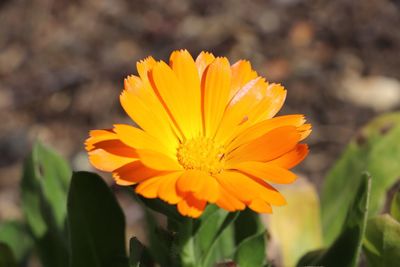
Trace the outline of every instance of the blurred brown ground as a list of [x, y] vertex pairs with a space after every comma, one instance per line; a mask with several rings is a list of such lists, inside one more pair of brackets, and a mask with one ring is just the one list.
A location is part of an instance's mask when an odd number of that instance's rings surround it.
[[[90, 169], [83, 148], [83, 143], [89, 129], [110, 127], [113, 123], [130, 122], [117, 101], [125, 76], [136, 72], [134, 62], [149, 55], [166, 60], [172, 50], [186, 48], [194, 55], [203, 50], [211, 51], [217, 55], [226, 56], [233, 62], [239, 59], [249, 59], [257, 71], [271, 81], [280, 82], [288, 89], [287, 101], [281, 113], [304, 113], [313, 125], [313, 133], [308, 142], [312, 150], [307, 160], [297, 168], [298, 173], [304, 174], [319, 187], [325, 173], [360, 126], [379, 113], [398, 109], [400, 105], [400, 0], [333, 1], [277, 0], [273, 1], [151, 0], [142, 1], [106, 0], [73, 1], [61, 0], [12, 1], [2, 0], [0, 7], [0, 219], [20, 218], [18, 188], [22, 162], [34, 140], [39, 139], [53, 147], [71, 161], [75, 170]], [[130, 206], [130, 201], [122, 196], [121, 200], [128, 214], [128, 224], [133, 224], [141, 217]]]

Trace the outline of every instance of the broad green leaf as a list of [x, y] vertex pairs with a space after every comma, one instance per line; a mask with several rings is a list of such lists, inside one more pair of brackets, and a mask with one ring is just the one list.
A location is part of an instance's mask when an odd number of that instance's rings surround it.
[[104, 181], [97, 174], [86, 172], [77, 172], [73, 174], [68, 197], [68, 219], [70, 235], [71, 258], [70, 267], [125, 267], [129, 266], [125, 248], [125, 225], [124, 216], [122, 211], [114, 196]]
[[272, 237], [281, 251], [283, 266], [291, 267], [295, 266], [300, 257], [308, 251], [314, 250], [322, 246], [322, 232], [321, 228], [319, 200], [315, 187], [305, 179], [298, 179], [294, 185], [280, 190], [285, 197], [288, 203], [286, 206], [275, 208], [273, 213], [269, 218], [269, 231]]
[[151, 257], [146, 247], [135, 237], [134, 237], [130, 239], [130, 252], [129, 261], [130, 267], [145, 267], [152, 266], [154, 265], [151, 259]]
[[[207, 267], [215, 263], [212, 261], [219, 260], [218, 258], [214, 258], [213, 257], [213, 253], [220, 239], [227, 230], [229, 231], [230, 227], [232, 224], [237, 218], [239, 214], [238, 212], [228, 212], [224, 210], [220, 209], [219, 208], [218, 213], [222, 215], [221, 216], [218, 221], [217, 225], [218, 227], [211, 230], [213, 234], [213, 236], [210, 244], [208, 248], [205, 249], [205, 253], [201, 257], [201, 266]], [[197, 232], [197, 236], [201, 235], [201, 231]], [[215, 257], [215, 253], [214, 256]]]
[[34, 238], [39, 255], [44, 266], [52, 267], [55, 266], [67, 266], [68, 259], [67, 242], [65, 226], [66, 220], [66, 201], [71, 171], [67, 163], [58, 155], [38, 142], [34, 144], [31, 154], [25, 161], [21, 186], [21, 205], [29, 228]]
[[202, 266], [213, 266], [216, 261], [220, 261], [233, 254], [234, 248], [232, 227], [232, 223], [235, 219], [234, 215], [229, 216], [228, 212], [219, 208], [214, 205], [208, 205], [202, 216], [195, 222], [194, 235], [194, 240], [196, 255], [201, 260]]
[[313, 266], [336, 267], [338, 266], [343, 267], [353, 267], [357, 266], [360, 254], [361, 246], [365, 230], [368, 213], [368, 208], [370, 196], [371, 184], [371, 178], [366, 174], [362, 175], [361, 183], [356, 190], [353, 201], [348, 210], [344, 224], [340, 233], [331, 246], [324, 250], [313, 251], [307, 254], [299, 261], [298, 266]]
[[396, 192], [393, 198], [390, 209], [391, 216], [399, 222], [400, 222], [400, 190]]
[[234, 223], [235, 233], [235, 241], [236, 245], [239, 245], [243, 240], [260, 233], [265, 231], [265, 228], [260, 219], [260, 217], [258, 213], [256, 213], [249, 209], [242, 210], [239, 214], [238, 218], [236, 219]]
[[368, 223], [363, 244], [363, 248], [366, 255], [367, 261], [369, 267], [394, 266], [398, 266], [400, 262], [400, 223], [387, 214], [383, 215], [380, 215], [369, 220]]
[[261, 232], [261, 233], [251, 236], [243, 240], [239, 245], [235, 253], [234, 260], [237, 265], [241, 267], [250, 267], [263, 266], [266, 260], [265, 249], [265, 232]]
[[33, 242], [31, 237], [28, 232], [26, 226], [19, 222], [15, 221], [7, 221], [0, 224], [0, 242], [7, 244], [13, 252], [17, 261], [20, 262], [24, 259], [31, 250], [33, 246]]
[[368, 171], [374, 178], [371, 189], [370, 216], [378, 213], [382, 208], [385, 202], [386, 192], [396, 181], [400, 175], [400, 112], [382, 115], [374, 120], [360, 131], [350, 143], [342, 155], [327, 175], [324, 185], [322, 189], [321, 200], [323, 231], [325, 244], [329, 246], [339, 233], [345, 219], [346, 213], [352, 199], [354, 189], [362, 182], [358, 175], [364, 171]]
[[17, 264], [12, 252], [12, 251], [8, 245], [0, 242], [0, 267], [17, 267]]

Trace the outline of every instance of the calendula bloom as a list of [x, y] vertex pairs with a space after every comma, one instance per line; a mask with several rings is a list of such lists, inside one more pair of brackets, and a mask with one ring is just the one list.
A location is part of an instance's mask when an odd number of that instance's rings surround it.
[[126, 78], [120, 100], [122, 107], [138, 127], [124, 124], [115, 124], [112, 129], [91, 131], [86, 143], [90, 161], [97, 169], [112, 173], [118, 185], [135, 185], [135, 192], [147, 198], [159, 198], [176, 206], [182, 216], [199, 217], [209, 202], [229, 211], [243, 210], [247, 207], [259, 213], [272, 213], [271, 205], [285, 205], [285, 198], [269, 183], [282, 184], [292, 183], [297, 176], [289, 170], [303, 160], [309, 151], [307, 145], [299, 143], [310, 134], [311, 125], [306, 123], [303, 115], [290, 115], [274, 117], [283, 105], [287, 91], [279, 84], [269, 83], [255, 72], [248, 61], [241, 60], [231, 65], [226, 57], [214, 57], [211, 53], [201, 52], [195, 61], [186, 49], [171, 53], [169, 64], [149, 57], [137, 63], [138, 76], [133, 75]]

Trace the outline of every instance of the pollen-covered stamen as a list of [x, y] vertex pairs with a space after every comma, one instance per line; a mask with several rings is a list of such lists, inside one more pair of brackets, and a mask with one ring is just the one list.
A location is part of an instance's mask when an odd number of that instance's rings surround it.
[[223, 147], [216, 144], [212, 139], [204, 137], [198, 137], [198, 138], [187, 140], [178, 147], [177, 152], [177, 157], [180, 164], [186, 169], [193, 169], [205, 171], [211, 174], [215, 174], [221, 172], [223, 168], [225, 160], [224, 155], [225, 152]]

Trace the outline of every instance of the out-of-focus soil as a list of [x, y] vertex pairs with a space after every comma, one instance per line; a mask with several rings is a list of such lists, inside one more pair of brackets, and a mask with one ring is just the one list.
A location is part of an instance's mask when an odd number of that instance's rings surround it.
[[[70, 1], [62, 0], [13, 1], [0, 1], [0, 219], [21, 217], [18, 205], [18, 186], [22, 162], [34, 140], [39, 139], [53, 147], [72, 162], [75, 169], [90, 169], [82, 145], [89, 129], [108, 128], [114, 123], [129, 122], [128, 117], [123, 113], [118, 100], [125, 76], [135, 72], [135, 62], [149, 55], [166, 60], [173, 49], [187, 48], [193, 55], [205, 49], [221, 56], [228, 56], [232, 62], [242, 58], [250, 60], [257, 71], [271, 81], [280, 82], [288, 89], [287, 101], [281, 113], [304, 113], [313, 125], [314, 131], [308, 141], [312, 150], [307, 160], [297, 168], [297, 172], [304, 174], [319, 187], [324, 175], [357, 129], [378, 113], [394, 110], [400, 106], [396, 87], [400, 78], [400, 0], [388, 0], [350, 1], [346, 0], [326, 1], [279, 0], [271, 1], [153, 0], [139, 1], [109, 0]], [[367, 88], [371, 77], [391, 79], [393, 87], [389, 94], [379, 86]], [[355, 81], [353, 98], [345, 91], [348, 79]], [[135, 221], [138, 217], [133, 211], [128, 219]], [[360, 104], [356, 99], [363, 95], [367, 100]], [[121, 199], [125, 206], [129, 206], [129, 200]], [[368, 89], [374, 92], [370, 97]]]

